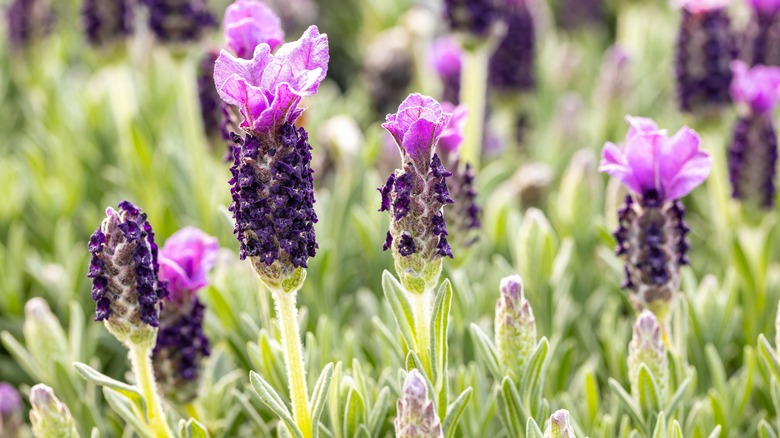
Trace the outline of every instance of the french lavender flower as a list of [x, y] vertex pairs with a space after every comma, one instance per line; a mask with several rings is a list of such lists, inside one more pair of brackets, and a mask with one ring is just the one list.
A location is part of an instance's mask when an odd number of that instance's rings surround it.
[[161, 312], [156, 344], [152, 354], [152, 359], [156, 380], [164, 396], [181, 404], [186, 404], [196, 398], [204, 359], [210, 355], [210, 343], [203, 331], [203, 320], [205, 308], [197, 296], [197, 291], [208, 285], [207, 274], [215, 265], [219, 247], [216, 239], [193, 227], [185, 227], [175, 233], [166, 241], [159, 254], [159, 278], [168, 283], [169, 296]]
[[773, 122], [773, 111], [780, 97], [780, 67], [756, 66], [752, 68], [742, 61], [736, 60], [732, 65], [734, 76], [731, 86], [731, 96], [740, 108], [740, 115], [733, 129], [732, 140], [728, 150], [728, 164], [730, 180], [732, 185], [732, 198], [753, 202], [766, 208], [771, 208], [774, 204], [776, 167], [778, 152], [777, 136]]
[[32, 387], [30, 394], [31, 409], [29, 414], [32, 425], [32, 429], [33, 435], [37, 438], [78, 438], [79, 436], [73, 419], [67, 406], [59, 401], [51, 388], [43, 384], [38, 384]]
[[680, 279], [679, 268], [688, 262], [686, 254], [688, 249], [686, 237], [689, 229], [684, 220], [685, 207], [678, 201], [706, 179], [712, 167], [712, 160], [708, 153], [700, 149], [700, 138], [696, 132], [687, 127], [682, 128], [672, 137], [668, 137], [665, 130], [660, 130], [651, 119], [626, 116], [630, 127], [623, 149], [611, 143], [605, 145], [599, 170], [605, 172], [621, 181], [631, 192], [618, 212], [619, 226], [614, 234], [617, 240], [616, 253], [624, 259], [626, 278], [624, 286], [632, 292], [631, 299], [638, 310], [650, 309], [663, 321], [678, 289]]
[[683, 17], [677, 40], [675, 59], [675, 69], [678, 104], [681, 110], [687, 112], [704, 113], [730, 104], [729, 87], [732, 77], [730, 64], [736, 55], [736, 39], [731, 27], [731, 21], [725, 7], [730, 0], [677, 0], [678, 5], [683, 8]]
[[0, 382], [0, 436], [11, 438], [15, 438], [19, 436], [23, 422], [22, 421], [22, 413], [23, 407], [21, 398], [17, 390], [11, 384], [4, 382]]
[[500, 296], [496, 304], [495, 317], [495, 343], [500, 362], [506, 371], [516, 378], [522, 374], [526, 361], [530, 356], [535, 348], [537, 339], [536, 326], [532, 308], [530, 304], [524, 296], [524, 288], [522, 279], [518, 274], [501, 279], [500, 288]]
[[9, 46], [15, 50], [19, 50], [23, 49], [35, 41], [47, 35], [52, 31], [54, 23], [54, 14], [49, 0], [11, 0], [6, 10], [8, 38]]
[[431, 58], [433, 62], [433, 66], [442, 83], [442, 91], [441, 96], [443, 101], [453, 102], [457, 104], [459, 100], [462, 63], [462, 59], [463, 55], [461, 46], [457, 40], [453, 35], [445, 35], [435, 40], [432, 45], [431, 50]]
[[642, 365], [646, 366], [651, 373], [659, 391], [659, 396], [662, 403], [667, 400], [669, 393], [669, 365], [659, 323], [654, 314], [645, 309], [639, 316], [634, 326], [632, 339], [629, 344], [628, 365], [628, 371], [632, 394], [635, 398], [639, 398], [639, 374]]
[[500, 92], [525, 91], [532, 89], [535, 83], [533, 74], [535, 54], [535, 28], [533, 16], [529, 7], [528, 0], [504, 0], [506, 4], [503, 15], [505, 21], [507, 25], [506, 33], [490, 59], [488, 75], [490, 87]]
[[214, 64], [219, 55], [218, 51], [209, 50], [202, 58], [198, 66], [197, 75], [197, 84], [201, 115], [205, 132], [210, 139], [221, 139], [227, 142], [230, 138], [229, 135], [230, 131], [223, 131], [223, 122], [226, 129], [230, 120], [223, 118], [223, 104], [214, 86], [213, 77]]
[[99, 47], [123, 40], [132, 34], [134, 29], [133, 21], [134, 11], [132, 0], [83, 0], [81, 14], [87, 40], [92, 46]]
[[206, 31], [217, 24], [215, 16], [209, 11], [206, 0], [139, 0], [148, 8], [148, 24], [158, 41], [168, 44], [178, 44], [198, 41], [203, 37]]
[[96, 321], [103, 321], [110, 332], [122, 342], [137, 345], [154, 342], [160, 311], [160, 301], [167, 296], [166, 284], [158, 280], [158, 248], [154, 241], [154, 234], [145, 213], [128, 201], [121, 201], [117, 211], [110, 207], [106, 211], [106, 216], [101, 225], [91, 236], [88, 247], [92, 256], [88, 276], [93, 279], [92, 297], [96, 304]]
[[446, 180], [452, 174], [443, 167], [440, 157], [435, 153], [435, 146], [452, 118], [452, 114], [445, 112], [435, 99], [418, 94], [412, 94], [400, 105], [397, 114], [388, 114], [383, 127], [392, 135], [401, 154], [403, 167], [390, 174], [384, 186], [378, 189], [381, 195], [380, 211], [388, 211], [391, 218], [390, 226], [383, 249], [392, 249], [396, 270], [403, 285], [408, 292], [420, 294], [432, 289], [438, 282], [442, 267], [442, 258], [446, 256], [453, 257], [447, 238], [448, 233], [443, 214], [443, 206], [454, 202], [450, 196]]
[[408, 373], [403, 386], [403, 393], [397, 404], [397, 416], [394, 421], [396, 437], [401, 438], [432, 438], [443, 437], [441, 424], [433, 403], [428, 397], [427, 387], [423, 377], [415, 368]]
[[741, 50], [740, 57], [750, 65], [765, 65], [780, 66], [780, 0], [746, 0], [752, 8], [751, 20], [744, 32], [744, 41]]
[[551, 415], [549, 424], [544, 434], [544, 438], [576, 438], [572, 427], [570, 423], [570, 415], [568, 411], [562, 408]]
[[469, 162], [461, 166], [458, 152], [462, 142], [464, 125], [468, 114], [467, 109], [464, 105], [455, 106], [448, 102], [443, 102], [441, 105], [444, 112], [452, 113], [452, 117], [447, 127], [442, 133], [439, 139], [437, 150], [446, 166], [453, 170], [448, 185], [451, 189], [451, 197], [454, 201], [453, 208], [454, 221], [450, 223], [458, 233], [459, 240], [465, 247], [474, 243], [476, 236], [469, 236], [470, 232], [479, 228], [481, 224], [479, 218], [481, 210], [476, 201], [475, 173]]
[[217, 89], [223, 101], [238, 108], [244, 119], [239, 126], [247, 133], [244, 138], [234, 134], [233, 166], [231, 179], [233, 203], [230, 208], [236, 221], [234, 231], [240, 243], [240, 259], [249, 257], [255, 270], [269, 287], [275, 290], [294, 290], [301, 286], [308, 258], [315, 255], [317, 246], [313, 224], [318, 219], [313, 207], [314, 199], [310, 147], [306, 131], [293, 124], [304, 109], [297, 107], [303, 97], [316, 93], [319, 84], [326, 76], [329, 58], [327, 34], [320, 35], [316, 26], [311, 26], [298, 41], [282, 45], [273, 56], [267, 43], [258, 44], [250, 61], [237, 58], [223, 50], [216, 63], [214, 76]]
[[452, 31], [466, 33], [480, 38], [488, 36], [491, 31], [494, 24], [501, 20], [501, 6], [498, 0], [444, 0], [444, 6], [445, 16]]
[[224, 35], [227, 47], [238, 57], [244, 59], [250, 59], [253, 55], [256, 46], [262, 43], [268, 44], [271, 51], [283, 43], [285, 34], [281, 27], [281, 22], [278, 16], [264, 3], [258, 0], [238, 0], [226, 9], [224, 20]]

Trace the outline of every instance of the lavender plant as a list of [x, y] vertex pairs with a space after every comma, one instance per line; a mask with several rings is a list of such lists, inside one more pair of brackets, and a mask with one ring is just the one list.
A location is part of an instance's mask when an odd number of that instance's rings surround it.
[[744, 40], [740, 49], [740, 58], [750, 65], [763, 65], [780, 66], [780, 33], [780, 2], [773, 0], [747, 0], [752, 11], [750, 21], [745, 31]]

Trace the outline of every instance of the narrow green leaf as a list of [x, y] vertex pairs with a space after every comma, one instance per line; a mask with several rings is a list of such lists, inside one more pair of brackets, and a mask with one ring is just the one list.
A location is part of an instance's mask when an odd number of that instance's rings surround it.
[[105, 385], [103, 388], [104, 397], [112, 409], [143, 438], [152, 438], [153, 436], [139, 417], [140, 413], [136, 410], [134, 402], [123, 394]]
[[778, 360], [777, 354], [774, 349], [764, 335], [760, 333], [758, 340], [759, 356], [764, 364], [778, 381], [780, 381], [780, 363]]
[[291, 431], [296, 438], [303, 438], [302, 433], [292, 417], [284, 402], [271, 385], [266, 382], [261, 376], [253, 371], [250, 371], [250, 381], [255, 392], [263, 403], [287, 425], [289, 431]]
[[522, 402], [515, 388], [515, 385], [510, 376], [506, 376], [501, 383], [500, 394], [506, 413], [507, 424], [505, 424], [509, 436], [521, 436], [523, 424], [526, 422], [523, 420], [529, 416], [523, 414]]
[[447, 335], [452, 295], [452, 288], [449, 280], [447, 279], [443, 283], [438, 290], [434, 304], [430, 325], [430, 331], [433, 337], [434, 344], [432, 349], [434, 394], [430, 398], [437, 398], [437, 404], [439, 415], [442, 418], [446, 412], [448, 402], [447, 397], [446, 382], [448, 362], [448, 354]]
[[91, 430], [90, 438], [100, 438], [100, 432], [98, 428], [97, 427], [93, 427], [92, 432]]
[[526, 423], [525, 438], [544, 438], [544, 435], [539, 426], [533, 418], [529, 417]]
[[690, 378], [686, 378], [679, 386], [671, 398], [664, 412], [667, 417], [672, 418], [674, 410], [675, 410], [682, 399], [689, 385], [691, 380]]
[[[329, 363], [325, 367], [319, 377], [314, 387], [311, 399], [311, 414], [312, 424], [318, 424], [327, 400], [333, 375], [334, 367], [333, 363]], [[314, 438], [318, 437], [318, 427], [314, 428]]]
[[764, 419], [760, 419], [758, 426], [758, 433], [759, 437], [764, 438], [779, 438], [775, 432], [769, 423]]
[[722, 431], [722, 427], [719, 423], [713, 430], [708, 437], [709, 438], [719, 438]]
[[210, 438], [208, 431], [201, 423], [194, 419], [191, 418], [185, 421], [184, 419], [179, 421], [179, 436], [182, 438]]
[[[665, 417], [663, 411], [658, 415], [652, 438], [667, 438], [667, 433], [666, 422]], [[640, 376], [642, 371], [640, 369]]]
[[648, 413], [657, 412], [660, 408], [660, 399], [658, 387], [655, 379], [648, 367], [644, 364], [641, 364], [638, 376], [638, 386], [639, 404], [644, 413]]
[[416, 337], [413, 312], [411, 304], [402, 285], [386, 269], [382, 275], [382, 286], [384, 294], [389, 303], [397, 325], [406, 344], [410, 347], [416, 344], [414, 340]]
[[468, 386], [447, 408], [446, 415], [442, 424], [443, 433], [446, 438], [452, 438], [454, 435], [461, 417], [472, 395], [473, 389]]
[[589, 418], [591, 422], [595, 421], [599, 410], [599, 393], [598, 386], [595, 375], [590, 371], [585, 374], [585, 395]]
[[504, 376], [501, 372], [501, 368], [496, 350], [492, 340], [486, 335], [478, 325], [471, 323], [470, 328], [471, 335], [479, 353], [479, 356], [484, 363], [495, 380], [499, 380]]
[[331, 384], [331, 388], [328, 401], [330, 418], [333, 429], [333, 434], [335, 438], [343, 438], [343, 432], [341, 429], [341, 412], [340, 414], [341, 407], [340, 398], [341, 388], [342, 362], [337, 362], [334, 371]]
[[15, 360], [33, 380], [38, 381], [43, 380], [40, 375], [40, 371], [37, 364], [27, 349], [23, 346], [7, 331], [3, 331], [0, 335], [0, 339], [6, 349]]
[[264, 436], [270, 435], [270, 430], [269, 430], [266, 422], [261, 418], [256, 409], [251, 403], [246, 395], [236, 389], [232, 389], [232, 393], [235, 399], [238, 400], [241, 407], [248, 417], [258, 426], [265, 432]]
[[365, 423], [365, 406], [363, 398], [353, 386], [348, 392], [343, 421], [343, 429], [347, 436], [354, 436], [357, 432], [360, 425]]
[[537, 404], [541, 397], [541, 383], [543, 379], [542, 371], [544, 366], [549, 349], [549, 343], [545, 336], [538, 343], [527, 364], [524, 368], [524, 372], [521, 382], [521, 390], [523, 403], [527, 409], [531, 410], [535, 409]]
[[612, 390], [617, 396], [618, 400], [623, 407], [636, 424], [643, 429], [646, 429], [644, 418], [641, 410], [634, 399], [631, 396], [615, 379], [609, 378], [608, 384]]
[[672, 420], [671, 433], [671, 437], [669, 438], [684, 438], [682, 428], [679, 422], [675, 419], [676, 420]]
[[368, 422], [368, 426], [371, 436], [378, 436], [387, 418], [387, 414], [391, 405], [390, 396], [390, 389], [387, 387], [383, 387], [379, 392], [369, 415]]
[[136, 407], [144, 419], [148, 419], [147, 403], [140, 391], [135, 387], [123, 382], [118, 381], [107, 376], [101, 373], [87, 365], [79, 362], [74, 362], [73, 366], [79, 374], [86, 380], [99, 386], [109, 388], [120, 394], [132, 402]]
[[70, 358], [73, 360], [77, 360], [81, 358], [82, 354], [82, 340], [84, 336], [84, 322], [85, 317], [82, 309], [78, 302], [71, 301], [69, 305], [70, 313], [69, 332], [70, 354]]

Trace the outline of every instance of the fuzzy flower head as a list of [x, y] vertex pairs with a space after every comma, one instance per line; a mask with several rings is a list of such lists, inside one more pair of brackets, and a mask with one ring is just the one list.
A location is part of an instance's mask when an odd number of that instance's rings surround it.
[[495, 341], [501, 365], [512, 375], [517, 377], [521, 375], [526, 361], [531, 355], [536, 344], [536, 326], [532, 308], [529, 302], [524, 296], [524, 288], [522, 279], [518, 274], [502, 278], [500, 285], [500, 296], [496, 304], [495, 317]]
[[748, 5], [750, 5], [754, 10], [760, 14], [769, 16], [773, 16], [779, 12], [780, 12], [780, 0], [747, 0]]
[[88, 247], [92, 256], [88, 276], [93, 279], [92, 297], [96, 304], [96, 321], [105, 321], [107, 329], [119, 339], [124, 342], [138, 343], [152, 341], [159, 321], [160, 301], [167, 296], [166, 283], [158, 281], [158, 248], [154, 241], [154, 234], [145, 213], [128, 201], [121, 201], [117, 211], [110, 207], [106, 211], [106, 217], [100, 226], [91, 237]]
[[463, 140], [463, 133], [466, 120], [468, 115], [468, 111], [465, 105], [460, 105], [456, 106], [448, 102], [442, 102], [441, 106], [444, 111], [452, 114], [452, 117], [439, 138], [439, 149], [445, 156], [453, 156], [458, 150]]
[[544, 434], [544, 438], [576, 438], [570, 422], [570, 415], [568, 411], [564, 409], [561, 409], [552, 414], [550, 418], [550, 422]]
[[183, 294], [192, 294], [209, 283], [205, 275], [213, 268], [215, 264], [219, 247], [215, 238], [194, 227], [185, 227], [175, 233], [167, 239], [159, 254], [160, 271], [159, 275], [160, 279], [167, 282], [171, 300], [179, 300]]
[[780, 99], [780, 67], [772, 67], [760, 65], [752, 67], [740, 60], [734, 60], [731, 65], [734, 76], [731, 85], [731, 95], [735, 102], [746, 107], [753, 114], [760, 115], [771, 114]]
[[258, 0], [238, 0], [226, 9], [224, 20], [224, 34], [227, 46], [240, 58], [247, 59], [252, 56], [256, 47], [262, 43], [267, 44], [272, 51], [284, 41], [285, 34], [281, 26], [280, 18], [264, 3]]
[[437, 438], [443, 436], [440, 420], [435, 410], [433, 403], [428, 397], [427, 387], [424, 379], [417, 369], [412, 369], [407, 375], [403, 385], [403, 393], [397, 404], [397, 416], [394, 422], [396, 435], [400, 438]]
[[672, 0], [671, 3], [673, 7], [682, 8], [689, 12], [695, 14], [720, 9], [727, 7], [731, 0]]
[[672, 137], [668, 137], [665, 130], [660, 130], [652, 119], [627, 116], [627, 120], [631, 127], [626, 137], [625, 145], [622, 149], [610, 142], [605, 145], [599, 170], [605, 172], [621, 181], [633, 192], [647, 202], [659, 203], [683, 197], [704, 181], [709, 174], [712, 166], [712, 159], [709, 154], [700, 148], [701, 139], [697, 133], [688, 127], [683, 127]]
[[252, 59], [237, 58], [223, 50], [215, 63], [214, 78], [216, 87], [222, 100], [228, 104], [237, 106], [244, 119], [239, 126], [247, 132], [256, 136], [276, 134], [279, 127], [286, 123], [292, 124], [303, 111], [298, 105], [302, 98], [314, 94], [327, 73], [329, 57], [327, 35], [320, 34], [316, 26], [310, 26], [298, 41], [283, 44], [275, 54], [271, 54], [271, 46], [266, 43], [261, 43], [255, 47]]
[[640, 370], [643, 365], [650, 371], [659, 389], [662, 402], [666, 400], [668, 395], [669, 377], [668, 362], [666, 351], [661, 332], [661, 327], [655, 315], [650, 310], [644, 310], [639, 316], [634, 326], [632, 339], [629, 345], [628, 365], [629, 377], [633, 395], [638, 398], [639, 394], [639, 378]]
[[436, 145], [451, 119], [453, 114], [445, 112], [437, 101], [427, 96], [412, 94], [401, 104], [397, 113], [388, 115], [386, 121], [382, 126], [390, 132], [401, 154], [403, 167], [391, 174], [383, 187], [378, 188], [381, 195], [380, 211], [388, 211], [391, 216], [391, 224], [383, 249], [392, 249], [396, 268], [402, 283], [411, 293], [422, 293], [436, 285], [441, 271], [441, 259], [445, 256], [453, 257], [447, 238], [448, 233], [442, 210], [444, 205], [453, 203], [445, 179], [453, 174], [445, 169], [435, 150]]

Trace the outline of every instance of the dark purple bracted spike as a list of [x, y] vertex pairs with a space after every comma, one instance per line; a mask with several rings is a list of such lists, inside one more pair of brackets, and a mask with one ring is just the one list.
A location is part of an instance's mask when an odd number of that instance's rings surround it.
[[451, 30], [459, 32], [465, 32], [480, 37], [484, 37], [488, 35], [493, 25], [501, 19], [501, 8], [498, 0], [445, 0], [444, 5], [445, 15]]
[[131, 35], [134, 30], [133, 21], [134, 15], [133, 0], [83, 0], [81, 14], [87, 40], [93, 46], [100, 47], [123, 39]]
[[732, 198], [753, 201], [761, 206], [768, 209], [774, 205], [775, 189], [775, 178], [777, 158], [777, 136], [773, 126], [771, 117], [763, 115], [749, 115], [738, 120], [734, 127], [732, 140], [728, 150], [728, 162], [729, 176], [732, 187]]
[[533, 17], [526, 1], [518, 1], [506, 8], [505, 19], [507, 30], [505, 35], [490, 59], [489, 68], [489, 83], [492, 88], [502, 91], [523, 91], [532, 89], [535, 84], [534, 76], [535, 46], [535, 27]]
[[206, 0], [140, 0], [148, 8], [149, 26], [157, 39], [164, 43], [181, 43], [196, 42], [204, 36], [205, 31], [218, 25], [214, 16], [208, 9]]

